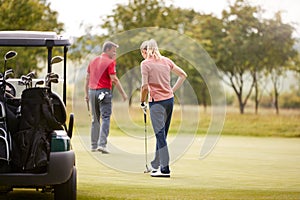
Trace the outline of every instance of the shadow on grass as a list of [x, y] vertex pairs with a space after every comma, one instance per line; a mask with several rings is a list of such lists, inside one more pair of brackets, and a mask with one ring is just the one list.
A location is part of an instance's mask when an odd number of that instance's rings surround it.
[[54, 198], [54, 194], [50, 192], [42, 193], [40, 189], [40, 191], [37, 191], [33, 189], [13, 189], [15, 190], [6, 194], [0, 194], [0, 200], [23, 200], [27, 199], [34, 200], [53, 200]]

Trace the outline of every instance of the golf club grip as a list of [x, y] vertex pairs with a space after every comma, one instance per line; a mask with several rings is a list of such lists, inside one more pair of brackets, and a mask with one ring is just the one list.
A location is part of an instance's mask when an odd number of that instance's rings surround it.
[[146, 113], [144, 113], [144, 123], [146, 123]]

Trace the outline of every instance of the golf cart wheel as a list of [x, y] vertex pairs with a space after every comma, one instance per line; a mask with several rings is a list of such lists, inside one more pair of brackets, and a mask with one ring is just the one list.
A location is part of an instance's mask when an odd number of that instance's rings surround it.
[[12, 188], [11, 186], [0, 186], [0, 199], [3, 199], [1, 197], [5, 196], [6, 194], [14, 190]]
[[54, 187], [54, 199], [57, 200], [76, 200], [77, 188], [77, 175], [75, 166], [74, 165], [72, 174], [68, 181], [62, 184], [56, 185]]

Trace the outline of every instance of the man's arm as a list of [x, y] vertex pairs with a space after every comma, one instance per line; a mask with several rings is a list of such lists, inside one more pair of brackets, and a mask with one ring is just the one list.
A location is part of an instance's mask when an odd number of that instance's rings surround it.
[[85, 99], [88, 103], [89, 99], [89, 95], [88, 94], [89, 86], [88, 88], [89, 84], [90, 75], [91, 74], [87, 73], [85, 85]]
[[112, 81], [112, 82], [116, 87], [122, 96], [124, 101], [126, 101], [128, 97], [127, 96], [127, 95], [124, 90], [118, 78], [115, 74], [111, 75], [110, 76], [110, 77]]

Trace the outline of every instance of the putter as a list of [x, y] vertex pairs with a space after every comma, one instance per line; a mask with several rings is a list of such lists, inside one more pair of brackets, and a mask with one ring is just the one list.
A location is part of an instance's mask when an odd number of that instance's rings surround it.
[[147, 149], [147, 113], [146, 108], [143, 109], [144, 117], [144, 123], [145, 127], [144, 130], [145, 136], [144, 134], [145, 138], [145, 162], [146, 170], [145, 168], [144, 173], [148, 173], [152, 170], [148, 167], [147, 151], [148, 147]]

